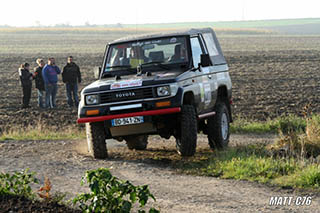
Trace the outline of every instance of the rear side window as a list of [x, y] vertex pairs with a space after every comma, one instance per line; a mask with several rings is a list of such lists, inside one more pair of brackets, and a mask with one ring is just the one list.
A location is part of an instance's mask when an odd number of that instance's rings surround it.
[[204, 33], [203, 36], [204, 39], [208, 50], [210, 56], [215, 56], [219, 55], [219, 53], [216, 46], [211, 33]]

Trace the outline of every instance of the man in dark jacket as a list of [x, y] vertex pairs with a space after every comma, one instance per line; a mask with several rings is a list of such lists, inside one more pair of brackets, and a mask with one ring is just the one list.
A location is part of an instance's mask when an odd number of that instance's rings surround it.
[[34, 72], [34, 76], [36, 87], [38, 91], [38, 104], [40, 108], [44, 108], [45, 106], [43, 99], [44, 95], [45, 88], [44, 83], [44, 81], [42, 75], [42, 70], [45, 64], [43, 60], [43, 59], [38, 58], [40, 59], [35, 60], [37, 61], [38, 67], [36, 67]]
[[[62, 77], [63, 81], [66, 85], [67, 100], [69, 107], [73, 107], [73, 104], [77, 107], [79, 103], [78, 90], [78, 83], [81, 83], [81, 75], [79, 66], [74, 63], [73, 61], [73, 57], [71, 56], [68, 57], [67, 65], [63, 68]], [[73, 94], [73, 99], [72, 97]]]
[[23, 91], [23, 98], [22, 100], [23, 104], [22, 108], [28, 108], [30, 107], [29, 104], [31, 96], [32, 82], [33, 77], [31, 73], [29, 71], [30, 65], [27, 63], [23, 64], [22, 64], [19, 69], [19, 75]]

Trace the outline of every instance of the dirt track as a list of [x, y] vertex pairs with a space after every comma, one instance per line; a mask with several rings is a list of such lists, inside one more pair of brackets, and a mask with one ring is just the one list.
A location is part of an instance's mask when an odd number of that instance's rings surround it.
[[[162, 212], [267, 212], [271, 211], [284, 212], [319, 212], [320, 199], [318, 195], [313, 195], [312, 206], [268, 206], [270, 196], [299, 196], [291, 190], [285, 190], [274, 187], [270, 187], [260, 184], [243, 181], [225, 180], [209, 177], [190, 176], [178, 174], [171, 166], [165, 156], [172, 155], [176, 155], [172, 138], [168, 144], [158, 137], [151, 137], [148, 150], [143, 152], [128, 151], [124, 143], [120, 143], [111, 141], [108, 146], [111, 159], [107, 160], [94, 160], [87, 154], [85, 141], [29, 141], [20, 142], [12, 141], [0, 142], [0, 172], [10, 172], [16, 170], [28, 168], [32, 171], [37, 172], [39, 178], [43, 181], [43, 176], [48, 176], [52, 182], [54, 190], [64, 192], [72, 192], [67, 197], [73, 197], [76, 193], [88, 190], [86, 187], [80, 187], [80, 180], [86, 170], [103, 167], [110, 168], [113, 174], [121, 179], [127, 179], [138, 185], [148, 184], [152, 192], [157, 199], [156, 205], [160, 208]], [[274, 136], [232, 135], [230, 145], [254, 143], [268, 143], [272, 141]], [[199, 150], [207, 148], [205, 136], [200, 136], [198, 143]], [[163, 156], [162, 160], [156, 161], [149, 157], [155, 151]]]

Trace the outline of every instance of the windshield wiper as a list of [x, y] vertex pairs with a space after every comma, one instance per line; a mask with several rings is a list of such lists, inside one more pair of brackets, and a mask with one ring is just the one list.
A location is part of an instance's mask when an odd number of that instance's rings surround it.
[[158, 66], [164, 69], [169, 70], [170, 70], [170, 67], [166, 65], [163, 64], [164, 61], [154, 61], [150, 62], [144, 63], [140, 65], [142, 69], [144, 67], [142, 66], [148, 65], [152, 65], [153, 64]]

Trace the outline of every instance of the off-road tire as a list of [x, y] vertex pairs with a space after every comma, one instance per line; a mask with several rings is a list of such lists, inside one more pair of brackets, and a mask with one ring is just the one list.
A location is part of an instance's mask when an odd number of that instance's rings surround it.
[[148, 136], [146, 135], [141, 135], [139, 136], [129, 136], [125, 138], [127, 146], [130, 150], [134, 150], [132, 149], [139, 150], [145, 150], [147, 148], [148, 140]]
[[213, 149], [217, 148], [218, 149], [222, 149], [228, 146], [230, 133], [230, 119], [228, 109], [225, 103], [221, 102], [218, 102], [215, 107], [215, 110], [216, 114], [212, 117], [208, 118], [207, 122], [208, 138], [210, 148]]
[[195, 154], [197, 143], [197, 123], [196, 112], [194, 106], [190, 105], [183, 105], [181, 111], [179, 120], [180, 122], [179, 135], [176, 139], [176, 145], [178, 153], [182, 156], [192, 156]]
[[106, 145], [105, 136], [106, 133], [105, 132], [104, 123], [102, 122], [96, 122], [92, 123], [86, 123], [86, 132], [88, 148], [89, 153], [95, 158], [100, 159], [104, 159], [108, 157], [107, 149]]

